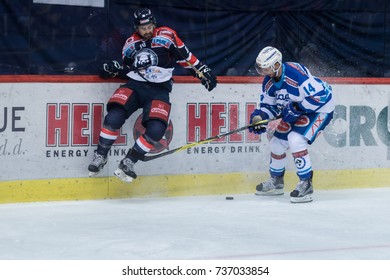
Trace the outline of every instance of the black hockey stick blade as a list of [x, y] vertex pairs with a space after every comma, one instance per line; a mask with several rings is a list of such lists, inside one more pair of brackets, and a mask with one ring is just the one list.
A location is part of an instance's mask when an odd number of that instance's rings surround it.
[[210, 137], [206, 139], [184, 145], [155, 155], [145, 156], [141, 157], [143, 158], [137, 158], [140, 160], [145, 162], [166, 156], [186, 149], [213, 141], [229, 135], [237, 133], [241, 131], [243, 131], [251, 127], [254, 127], [260, 125], [265, 125], [272, 121], [277, 119], [280, 118], [279, 115], [278, 117], [264, 120], [248, 125], [223, 133]]

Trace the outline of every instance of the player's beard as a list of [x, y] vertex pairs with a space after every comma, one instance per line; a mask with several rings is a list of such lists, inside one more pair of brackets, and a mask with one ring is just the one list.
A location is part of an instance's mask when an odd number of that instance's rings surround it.
[[142, 34], [144, 35], [142, 36], [144, 40], [148, 40], [152, 38], [153, 34], [153, 32], [149, 32], [149, 33]]

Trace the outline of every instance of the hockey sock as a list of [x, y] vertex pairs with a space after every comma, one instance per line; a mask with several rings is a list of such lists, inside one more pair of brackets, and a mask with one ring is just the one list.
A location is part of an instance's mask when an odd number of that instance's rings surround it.
[[119, 134], [119, 131], [112, 131], [108, 129], [104, 128], [103, 127], [100, 133], [99, 140], [97, 148], [97, 153], [106, 157], [111, 147], [116, 140]]
[[312, 166], [310, 157], [307, 149], [302, 151], [292, 153], [297, 171], [297, 175], [299, 176], [300, 180], [305, 180], [310, 179], [312, 170]]
[[102, 130], [101, 130], [97, 149], [97, 153], [106, 156], [119, 135], [119, 131], [122, 126], [126, 120], [126, 113], [125, 109], [121, 106], [112, 106], [105, 117]]
[[283, 176], [284, 172], [285, 172], [286, 160], [286, 151], [288, 147], [288, 142], [284, 140], [280, 139], [276, 137], [273, 137], [270, 142], [271, 153], [270, 160], [270, 171], [271, 177], [278, 177]]
[[133, 144], [135, 145], [130, 149], [129, 150], [126, 156], [126, 158], [132, 159], [130, 160], [134, 163], [135, 163], [145, 154], [147, 153], [141, 149], [137, 144]]
[[307, 140], [301, 135], [293, 131], [289, 134], [288, 139], [296, 168], [298, 177], [302, 180], [306, 180], [310, 178], [312, 169], [312, 165], [310, 156], [308, 152], [308, 145]]
[[270, 169], [270, 173], [271, 177], [279, 177], [284, 175], [286, 162], [286, 153], [284, 153], [281, 155], [277, 155], [273, 153], [271, 153]]
[[151, 119], [153, 120], [149, 120], [146, 125], [145, 136], [148, 140], [149, 141], [154, 145], [154, 142], [157, 142], [161, 140], [165, 133], [167, 127], [165, 123], [159, 120]]
[[132, 148], [128, 152], [126, 156], [127, 157], [131, 159], [134, 163], [138, 161], [141, 157], [150, 151], [154, 146], [156, 142], [151, 139], [146, 135], [141, 135], [136, 141]]

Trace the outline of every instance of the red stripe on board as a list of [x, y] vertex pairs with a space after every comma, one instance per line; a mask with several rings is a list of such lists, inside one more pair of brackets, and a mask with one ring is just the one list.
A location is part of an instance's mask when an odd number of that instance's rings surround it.
[[[0, 75], [0, 83], [37, 83], [39, 82], [54, 83], [113, 83], [124, 82], [124, 80], [118, 78], [110, 79], [104, 79], [94, 75]], [[331, 84], [390, 84], [390, 78], [372, 78], [350, 77], [320, 77], [325, 81], [329, 82]], [[263, 79], [262, 77], [248, 76], [218, 76], [218, 82], [222, 84], [234, 83], [241, 84], [261, 83]], [[173, 80], [177, 83], [199, 83], [198, 79], [191, 76], [175, 76]]]

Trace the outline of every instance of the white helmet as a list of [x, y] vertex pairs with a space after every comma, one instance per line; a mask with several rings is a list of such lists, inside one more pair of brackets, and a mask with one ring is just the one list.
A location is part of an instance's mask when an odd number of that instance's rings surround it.
[[280, 51], [273, 47], [269, 46], [264, 48], [263, 48], [258, 55], [256, 59], [256, 69], [259, 74], [261, 74], [261, 68], [272, 68], [275, 73], [278, 70], [274, 68], [274, 64], [278, 62], [281, 66], [282, 64], [282, 55]]

